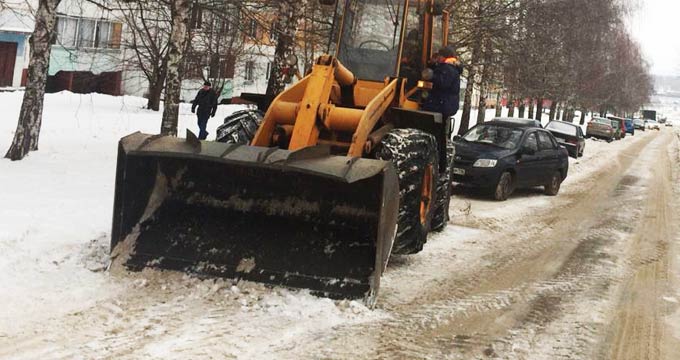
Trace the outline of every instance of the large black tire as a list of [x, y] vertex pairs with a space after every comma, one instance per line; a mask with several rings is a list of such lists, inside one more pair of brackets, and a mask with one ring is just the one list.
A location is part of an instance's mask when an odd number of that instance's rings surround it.
[[225, 143], [236, 144], [249, 144], [254, 137], [263, 119], [264, 115], [260, 110], [243, 110], [242, 111], [238, 111], [225, 118], [223, 125], [218, 127], [217, 132], [216, 141]]
[[[375, 155], [377, 159], [391, 161], [396, 168], [399, 180], [400, 198], [397, 230], [392, 253], [399, 254], [412, 254], [421, 251], [427, 239], [428, 232], [430, 232], [436, 193], [435, 189], [438, 177], [438, 163], [437, 142], [432, 135], [416, 129], [394, 129], [385, 136], [377, 148]], [[429, 198], [423, 195], [423, 191], [429, 187]], [[429, 174], [429, 181], [426, 182], [426, 174]]]
[[447, 162], [445, 170], [440, 169], [440, 172], [437, 186], [435, 206], [431, 225], [432, 231], [443, 231], [446, 227], [450, 219], [449, 210], [450, 204], [450, 200], [452, 193], [452, 183], [451, 170], [453, 166], [455, 153], [455, 146], [450, 142], [447, 146]]

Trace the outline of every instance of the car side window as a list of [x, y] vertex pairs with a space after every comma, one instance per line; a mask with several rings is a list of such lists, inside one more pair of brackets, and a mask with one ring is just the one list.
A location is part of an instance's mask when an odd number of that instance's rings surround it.
[[522, 147], [523, 149], [527, 149], [532, 150], [535, 152], [539, 151], [538, 150], [538, 144], [535, 132], [531, 132], [526, 138]]
[[538, 132], [538, 141], [540, 149], [541, 150], [551, 150], [555, 148], [556, 147], [549, 135], [543, 132]]

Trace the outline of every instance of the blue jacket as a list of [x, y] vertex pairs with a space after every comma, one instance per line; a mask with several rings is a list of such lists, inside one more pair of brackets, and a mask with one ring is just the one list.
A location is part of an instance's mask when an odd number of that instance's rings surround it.
[[434, 65], [433, 70], [434, 75], [432, 81], [433, 87], [423, 105], [423, 110], [442, 113], [444, 117], [454, 116], [459, 109], [460, 77], [462, 69], [458, 66], [448, 63], [442, 62]]

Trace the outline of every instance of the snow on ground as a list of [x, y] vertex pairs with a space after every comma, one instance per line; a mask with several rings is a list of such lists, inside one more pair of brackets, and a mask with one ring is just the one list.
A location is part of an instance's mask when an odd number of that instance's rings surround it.
[[[9, 320], [21, 315], [41, 317], [45, 310], [67, 312], [119, 290], [117, 286], [111, 287], [105, 276], [92, 271], [100, 271], [107, 253], [112, 214], [115, 167], [118, 139], [135, 131], [156, 133], [160, 127], [160, 113], [144, 110], [145, 99], [130, 97], [114, 97], [102, 95], [78, 95], [67, 92], [47, 95], [39, 151], [31, 153], [24, 161], [12, 162], [4, 159], [0, 160], [0, 239], [0, 273], [4, 274], [1, 285], [5, 294], [0, 300], [0, 333], [21, 324]], [[0, 149], [4, 152], [9, 146], [15, 129], [23, 92], [0, 93], [4, 114], [0, 123]], [[180, 134], [189, 128], [197, 132], [189, 106], [185, 105], [181, 107]], [[210, 122], [210, 132], [214, 134], [219, 119], [244, 106], [220, 106], [218, 116]], [[51, 289], [46, 292], [37, 289]]]
[[[120, 138], [136, 131], [156, 133], [160, 127], [160, 113], [144, 110], [145, 99], [99, 95], [80, 95], [63, 92], [47, 95], [39, 151], [18, 162], [0, 159], [0, 263], [0, 338], [26, 331], [34, 326], [92, 307], [111, 306], [110, 313], [117, 316], [116, 306], [108, 300], [145, 286], [150, 280], [145, 273], [122, 279], [106, 272], [112, 211], [117, 143]], [[367, 312], [363, 305], [355, 302], [335, 302], [314, 297], [303, 291], [254, 292], [251, 288], [245, 295], [238, 288], [242, 284], [220, 283], [207, 285], [197, 280], [186, 277], [178, 280], [184, 291], [212, 301], [227, 301], [232, 307], [241, 308], [243, 313], [235, 318], [232, 333], [237, 341], [255, 343], [248, 325], [259, 317], [251, 313], [259, 311], [261, 322], [269, 324], [273, 332], [263, 339], [284, 343], [286, 335], [302, 331], [311, 331], [345, 322], [368, 321], [382, 316], [381, 312]], [[20, 108], [22, 93], [0, 93], [5, 116], [0, 124], [0, 147], [3, 151], [9, 147]], [[187, 127], [196, 133], [195, 117], [186, 103], [181, 106], [179, 133], [184, 134]], [[226, 115], [245, 106], [219, 106], [218, 115], [210, 121], [208, 130], [214, 137], [215, 129]], [[197, 334], [188, 326], [173, 333], [172, 341]], [[147, 355], [162, 356], [161, 350], [169, 348], [161, 342], [148, 348]], [[247, 353], [254, 350], [234, 343], [235, 355], [250, 358]], [[185, 301], [184, 295], [169, 299], [181, 308], [198, 304]]]
[[[332, 301], [311, 296], [307, 292], [265, 288], [256, 284], [234, 283], [228, 280], [204, 281], [181, 275], [157, 276], [156, 272], [145, 272], [127, 277], [114, 276], [106, 271], [112, 211], [117, 140], [135, 131], [156, 133], [160, 127], [160, 113], [144, 110], [145, 99], [99, 95], [80, 95], [64, 92], [47, 95], [39, 150], [18, 163], [0, 159], [0, 290], [0, 339], [40, 329], [55, 332], [50, 322], [58, 322], [67, 314], [78, 314], [92, 308], [102, 310], [80, 320], [98, 323], [114, 333], [91, 334], [89, 342], [72, 346], [82, 351], [108, 347], [117, 329], [134, 328], [127, 334], [143, 334], [151, 339], [133, 353], [141, 357], [181, 357], [182, 349], [217, 346], [221, 357], [266, 358], [268, 354], [337, 326], [389, 319], [389, 310], [369, 311], [360, 303]], [[382, 295], [390, 303], [408, 302], [418, 295], [418, 284], [444, 282], [447, 273], [474, 262], [484, 261], [479, 247], [494, 247], [493, 243], [479, 244], [480, 239], [492, 240], [493, 236], [479, 236], [486, 231], [452, 225], [443, 233], [432, 236], [423, 252], [413, 257], [397, 257], [384, 276]], [[497, 230], [502, 221], [523, 216], [537, 209], [555, 206], [561, 201], [529, 190], [500, 205], [481, 197], [472, 202], [454, 198], [452, 210], [456, 224], [483, 223], [486, 229]], [[563, 186], [567, 195], [609, 161], [608, 152], [616, 152], [651, 133], [647, 133], [611, 144], [588, 140], [585, 158], [571, 161], [570, 176]], [[20, 107], [22, 93], [0, 93], [4, 113], [0, 125], [0, 151], [6, 150], [11, 141]], [[179, 133], [184, 134], [187, 127], [197, 133], [194, 116], [186, 104], [181, 107]], [[237, 106], [220, 106], [218, 116], [208, 124], [212, 137], [223, 116], [243, 107]], [[226, 323], [214, 320], [218, 313], [228, 314]], [[164, 326], [164, 317], [177, 322], [176, 327]], [[122, 307], [139, 310], [133, 314], [122, 313]], [[214, 337], [207, 343], [206, 334], [222, 334]], [[149, 296], [147, 301], [135, 300]]]

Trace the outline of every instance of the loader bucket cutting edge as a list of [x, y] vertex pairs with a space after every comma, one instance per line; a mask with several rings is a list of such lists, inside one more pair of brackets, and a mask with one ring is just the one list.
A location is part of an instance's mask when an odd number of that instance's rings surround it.
[[298, 152], [249, 146], [193, 141], [137, 133], [121, 139], [119, 146], [111, 246], [112, 257], [120, 257], [127, 268], [135, 270], [151, 267], [229, 278], [237, 278], [310, 290], [334, 298], [362, 298], [370, 305], [374, 303], [382, 273], [389, 257], [395, 232], [399, 198], [397, 179], [393, 166], [383, 161], [330, 156], [321, 149], [306, 149]]

